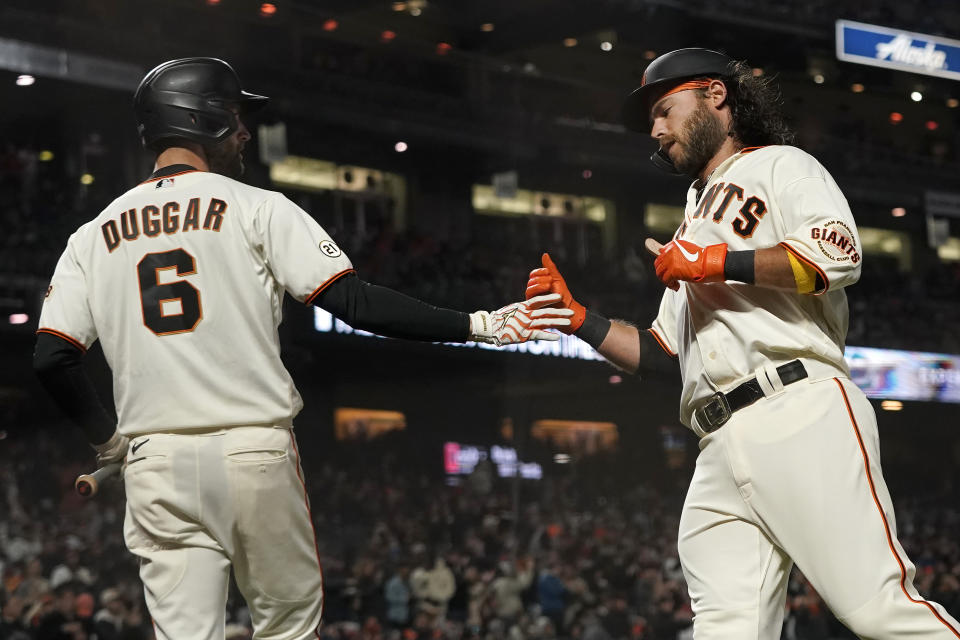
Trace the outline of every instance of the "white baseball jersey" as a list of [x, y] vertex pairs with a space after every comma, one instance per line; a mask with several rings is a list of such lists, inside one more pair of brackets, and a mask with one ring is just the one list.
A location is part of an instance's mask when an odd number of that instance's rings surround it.
[[112, 371], [119, 432], [125, 435], [239, 425], [288, 425], [303, 406], [301, 398], [281, 360], [278, 333], [284, 289], [300, 302], [311, 303], [327, 285], [353, 270], [350, 261], [315, 220], [280, 193], [255, 188], [217, 174], [188, 170], [150, 179], [128, 191], [71, 236], [57, 266], [41, 312], [38, 331], [56, 334], [84, 350], [99, 338]]
[[684, 222], [674, 236], [704, 246], [726, 242], [730, 251], [758, 249], [781, 245], [800, 261], [814, 269], [823, 285], [813, 296], [732, 282], [700, 283], [681, 282], [679, 291], [666, 290], [651, 331], [665, 349], [679, 358], [683, 383], [680, 418], [689, 427], [693, 412], [717, 391], [727, 391], [752, 376], [761, 366], [804, 358], [820, 361], [845, 376], [849, 373], [842, 354], [849, 320], [846, 296], [842, 288], [857, 281], [861, 268], [861, 248], [856, 226], [847, 202], [831, 176], [815, 158], [791, 145], [748, 148], [727, 159], [715, 170], [700, 192], [693, 186], [688, 191]]

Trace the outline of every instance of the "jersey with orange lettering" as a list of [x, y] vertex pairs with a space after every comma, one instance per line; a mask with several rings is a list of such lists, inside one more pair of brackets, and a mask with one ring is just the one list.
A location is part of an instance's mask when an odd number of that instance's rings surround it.
[[284, 289], [298, 300], [309, 303], [332, 282], [353, 270], [349, 259], [315, 220], [280, 193], [251, 187], [224, 176], [182, 166], [165, 169], [116, 199], [97, 217], [74, 232], [56, 268], [41, 314], [38, 331], [55, 334], [84, 350], [99, 338], [112, 371], [119, 432], [125, 435], [239, 425], [289, 425], [302, 406], [301, 398], [281, 360], [278, 332]]
[[834, 375], [849, 376], [843, 355], [848, 319], [847, 299], [843, 287], [858, 281], [861, 267], [861, 247], [856, 225], [847, 202], [827, 170], [810, 154], [789, 145], [745, 149], [722, 162], [701, 188], [696, 182], [688, 191], [683, 223], [674, 235], [703, 247], [725, 242], [731, 251], [752, 250], [781, 245], [787, 250], [797, 278], [799, 290], [776, 290], [730, 281], [704, 284], [681, 282], [678, 291], [666, 289], [651, 332], [667, 351], [679, 357], [683, 384], [680, 416], [683, 423], [692, 427], [693, 412], [719, 390], [731, 389], [738, 382], [752, 377], [763, 365], [784, 363], [799, 358], [819, 363]]

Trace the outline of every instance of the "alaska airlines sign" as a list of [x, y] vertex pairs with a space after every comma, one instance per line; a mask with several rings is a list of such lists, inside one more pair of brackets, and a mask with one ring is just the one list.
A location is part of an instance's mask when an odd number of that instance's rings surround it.
[[838, 60], [960, 80], [960, 41], [838, 19], [836, 23], [836, 53]]

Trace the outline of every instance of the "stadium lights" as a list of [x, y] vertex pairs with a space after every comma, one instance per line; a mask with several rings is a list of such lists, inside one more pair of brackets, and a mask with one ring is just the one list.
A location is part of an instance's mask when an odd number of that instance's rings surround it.
[[563, 39], [563, 45], [568, 48], [577, 46], [578, 42], [579, 41], [575, 38], [570, 37]]
[[605, 52], [609, 52], [613, 49], [613, 45], [611, 42], [607, 41], [603, 41], [600, 45], [601, 50]]
[[81, 184], [87, 186], [91, 185], [94, 181], [94, 176], [89, 173], [84, 173], [80, 178]]
[[851, 91], [855, 93], [860, 93], [864, 92], [865, 88], [863, 84], [859, 83], [855, 83], [851, 85]]
[[15, 314], [10, 314], [8, 320], [10, 325], [19, 325], [26, 324], [29, 320], [28, 314], [24, 313], [13, 313]]
[[933, 120], [929, 120], [925, 122], [925, 128], [930, 131], [934, 131], [938, 129], [939, 125], [937, 121]]
[[949, 108], [956, 108], [960, 105], [960, 101], [956, 98], [948, 98], [946, 102], [946, 106]]
[[48, 162], [54, 160], [54, 155], [52, 151], [48, 150], [41, 150], [38, 155], [38, 160], [41, 162]]
[[490, 32], [494, 31], [494, 24], [492, 23], [483, 23], [480, 28], [482, 32]]
[[903, 121], [904, 117], [901, 113], [897, 112], [890, 112], [889, 119], [890, 123], [894, 125], [898, 124]]
[[271, 17], [276, 14], [277, 10], [277, 6], [272, 3], [266, 2], [261, 4], [259, 12], [262, 17], [267, 18]]
[[816, 73], [813, 77], [813, 81], [817, 84], [823, 84], [825, 80], [825, 79], [824, 75], [820, 73]]
[[401, 141], [397, 141], [394, 147], [395, 151], [399, 153], [405, 152], [408, 148], [407, 142]]
[[322, 29], [325, 31], [330, 32], [334, 31], [338, 28], [339, 24], [336, 20], [332, 19], [327, 19], [322, 25]]
[[35, 84], [35, 77], [31, 75], [27, 74], [22, 74], [17, 77], [16, 82], [16, 86], [29, 86]]
[[911, 100], [915, 102], [918, 102], [922, 101], [923, 97], [922, 93], [918, 91], [913, 91], [910, 95]]
[[901, 401], [895, 400], [885, 400], [881, 402], [881, 409], [888, 411], [899, 411], [903, 409], [903, 405]]
[[414, 7], [409, 10], [410, 15], [416, 17], [421, 15], [422, 11], [419, 7]]
[[896, 207], [891, 210], [891, 215], [894, 217], [903, 217], [907, 214], [905, 208], [901, 207]]
[[554, 462], [557, 464], [568, 464], [572, 458], [567, 454], [563, 454], [559, 453], [554, 455]]

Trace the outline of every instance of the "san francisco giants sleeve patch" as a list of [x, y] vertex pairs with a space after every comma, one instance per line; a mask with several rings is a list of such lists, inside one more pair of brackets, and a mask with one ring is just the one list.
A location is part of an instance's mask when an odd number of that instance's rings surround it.
[[849, 262], [856, 265], [861, 258], [857, 248], [855, 237], [848, 225], [838, 220], [834, 220], [810, 230], [810, 236], [817, 244], [822, 254], [832, 261], [840, 263]]

